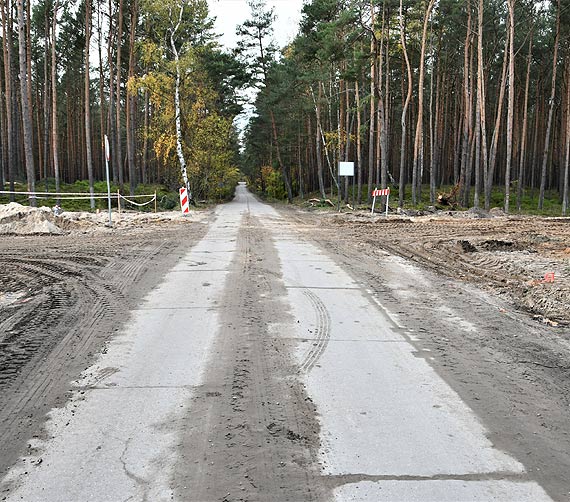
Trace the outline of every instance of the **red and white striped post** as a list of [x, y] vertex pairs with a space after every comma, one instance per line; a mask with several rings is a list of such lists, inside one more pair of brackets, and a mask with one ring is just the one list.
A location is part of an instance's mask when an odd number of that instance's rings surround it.
[[388, 215], [388, 208], [390, 192], [390, 188], [385, 188], [387, 189], [375, 189], [372, 191], [373, 199], [371, 214], [374, 214], [374, 211], [376, 199], [377, 196], [387, 196], [386, 207], [386, 218]]
[[187, 191], [188, 190], [184, 187], [179, 189], [180, 193], [180, 199], [181, 209], [183, 214], [189, 214], [190, 210], [189, 209], [189, 199]]

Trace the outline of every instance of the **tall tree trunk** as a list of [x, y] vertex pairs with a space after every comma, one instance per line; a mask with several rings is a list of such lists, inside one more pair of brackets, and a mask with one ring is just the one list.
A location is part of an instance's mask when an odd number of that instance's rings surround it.
[[[51, 109], [52, 119], [52, 155], [53, 161], [56, 193], [60, 193], [60, 176], [59, 153], [58, 120], [57, 73], [56, 42], [57, 15], [59, 7], [59, 0], [55, 0], [53, 7], [51, 39], [51, 76], [52, 98], [52, 105]], [[57, 204], [61, 203], [58, 197]]]
[[515, 87], [515, 62], [514, 39], [515, 20], [514, 16], [515, 0], [507, 0], [509, 14], [508, 21], [509, 57], [509, 77], [507, 123], [507, 143], [505, 179], [505, 194], [504, 207], [505, 213], [509, 214], [510, 196], [510, 185], [513, 150], [513, 133], [514, 111]]
[[356, 134], [357, 145], [357, 197], [356, 199], [359, 206], [362, 202], [362, 137], [361, 133], [362, 123], [361, 113], [362, 115], [360, 96], [360, 90], [358, 80], [356, 80], [355, 85], [355, 94], [357, 113], [357, 136]]
[[[31, 75], [28, 75], [27, 58], [27, 22], [25, 12], [24, 0], [17, 0], [19, 48], [20, 83], [22, 114], [22, 121], [27, 184], [29, 192], [35, 192], [35, 165], [34, 161], [33, 128], [31, 117], [31, 105], [29, 97], [29, 89], [31, 85]], [[31, 207], [37, 206], [37, 200], [35, 196], [30, 196], [29, 199]]]
[[118, 180], [120, 188], [123, 189], [124, 181], [123, 173], [122, 150], [121, 117], [121, 64], [122, 44], [123, 22], [123, 0], [119, 0], [119, 5], [117, 27], [117, 36], [116, 45], [117, 51], [116, 62], [116, 90], [115, 95], [116, 100], [115, 113], [116, 111], [115, 124], [116, 141], [115, 148], [115, 158], [118, 174]]
[[375, 150], [374, 146], [375, 130], [375, 106], [376, 84], [376, 50], [375, 27], [375, 12], [373, 0], [370, 1], [371, 21], [371, 30], [372, 30], [370, 46], [371, 59], [370, 66], [370, 71], [371, 75], [370, 80], [370, 118], [369, 137], [368, 160], [368, 192], [367, 199], [369, 203], [372, 202], [373, 176], [374, 172], [374, 166]]
[[91, 0], [85, 0], [85, 31], [86, 35], [85, 46], [85, 80], [84, 84], [85, 114], [85, 141], [86, 159], [87, 173], [89, 182], [90, 198], [90, 205], [91, 209], [95, 209], [94, 188], [93, 161], [92, 156], [92, 141], [90, 103], [90, 54], [91, 24], [92, 13], [91, 4]]
[[[352, 129], [350, 119], [350, 87], [348, 82], [346, 82], [345, 89], [345, 116], [346, 138], [346, 142], [343, 161], [349, 161], [350, 152], [351, 136]], [[345, 176], [344, 200], [347, 205], [349, 201], [349, 187], [350, 181], [348, 176]]]
[[142, 163], [141, 170], [142, 180], [143, 184], [147, 184], [149, 181], [148, 165], [149, 161], [149, 149], [148, 145], [149, 133], [149, 122], [150, 108], [149, 110], [150, 103], [149, 98], [149, 94], [148, 90], [145, 90], [144, 95], [144, 125], [143, 142]]
[[434, 71], [439, 74], [439, 52], [437, 58], [437, 69], [434, 69], [433, 60], [431, 65], [430, 84], [430, 100], [429, 109], [430, 113], [429, 122], [430, 148], [430, 166], [429, 170], [430, 182], [430, 203], [434, 205], [436, 194], [436, 167], [435, 144], [436, 144], [434, 120], [437, 120], [437, 103], [435, 113], [436, 117], [434, 117]]
[[[483, 24], [484, 4], [484, 0], [479, 0], [478, 7], [478, 42], [477, 51], [478, 55], [477, 80], [477, 109], [479, 122], [477, 126], [480, 130], [479, 139], [480, 137], [480, 155], [482, 159], [483, 181], [483, 186], [487, 187], [488, 165], [488, 150], [487, 141], [486, 118], [486, 94], [484, 72], [483, 47]], [[488, 210], [488, 205], [489, 201], [485, 197], [485, 206]], [[478, 207], [479, 201], [479, 197], [477, 193], [477, 202], [476, 207]], [[482, 169], [478, 164], [477, 169]]]
[[97, 1], [97, 23], [98, 33], [99, 33], [97, 46], [98, 50], [99, 74], [100, 111], [100, 151], [102, 152], [105, 147], [105, 119], [106, 113], [105, 109], [106, 107], [104, 89], [104, 83], [105, 81], [102, 54], [102, 39], [103, 29], [101, 13], [101, 3]]
[[301, 144], [301, 120], [299, 120], [298, 128], [297, 145], [297, 155], [298, 171], [299, 193], [300, 198], [304, 200], [304, 188], [302, 163]]
[[401, 147], [399, 187], [399, 207], [402, 208], [404, 203], [406, 180], [406, 138], [407, 126], [406, 122], [408, 109], [412, 95], [413, 87], [411, 66], [408, 55], [405, 38], [405, 27], [403, 9], [403, 0], [400, 0], [400, 38], [407, 71], [407, 92], [402, 112], [401, 121]]
[[[49, 189], [48, 178], [49, 174], [48, 172], [49, 160], [51, 156], [49, 152], [49, 127], [51, 114], [50, 109], [49, 82], [49, 69], [50, 53], [49, 49], [50, 33], [50, 22], [47, 9], [46, 8], [44, 22], [44, 87], [43, 104], [44, 114], [43, 149], [43, 169], [46, 193]], [[38, 116], [38, 125], [40, 121]]]
[[[15, 164], [15, 144], [14, 103], [15, 94], [12, 68], [13, 58], [11, 4], [11, 0], [2, 0], [1, 3], [3, 53], [5, 93], [7, 148], [6, 156], [7, 166], [7, 172], [9, 184], [9, 190], [13, 192], [15, 176], [14, 168]], [[10, 201], [14, 202], [15, 198], [13, 193], [10, 196]]]
[[471, 107], [472, 99], [470, 93], [470, 75], [469, 66], [472, 36], [471, 31], [471, 22], [472, 18], [471, 9], [471, 1], [467, 0], [467, 9], [468, 13], [466, 39], [465, 39], [463, 69], [464, 73], [463, 78], [463, 125], [461, 143], [461, 159], [460, 178], [461, 192], [463, 193], [468, 182], [467, 175], [468, 167], [471, 161], [469, 157], [469, 139], [471, 135], [471, 123], [472, 111]]
[[[380, 136], [379, 150], [381, 162], [380, 171], [380, 184], [383, 189], [387, 187], [388, 154], [387, 137], [387, 123], [383, 87], [384, 50], [384, 32], [386, 28], [386, 22], [385, 1], [384, 3], [382, 22], [382, 40], [379, 54], [378, 67], [378, 83], [376, 87], [377, 91], [378, 111], [378, 128]], [[386, 197], [382, 195], [382, 204], [385, 205], [386, 201]]]
[[542, 162], [541, 179], [538, 206], [539, 211], [543, 209], [545, 191], [546, 185], [548, 161], [550, 148], [550, 140], [555, 104], [556, 86], [556, 82], [558, 59], [558, 54], [560, 34], [560, 20], [561, 0], [557, 0], [556, 32], [553, 53], [552, 76], [551, 93], [549, 103], [549, 108], [548, 117]]
[[566, 216], [568, 212], [569, 196], [569, 188], [570, 144], [570, 55], [566, 59], [567, 80], [566, 87], [567, 91], [566, 100], [566, 122], [565, 127], [566, 131], [565, 146], [564, 165], [562, 189], [562, 215]]
[[[135, 123], [136, 95], [128, 90], [127, 95], [127, 150], [129, 173], [130, 194], [134, 195], [137, 182], [136, 175], [137, 172], [136, 167]], [[131, 4], [130, 23], [129, 60], [129, 70], [128, 74], [129, 82], [135, 77], [135, 48], [136, 32], [138, 16], [138, 0], [133, 0]]]
[[[0, 190], [5, 191], [6, 168], [7, 164], [7, 145], [6, 122], [6, 117], [5, 110], [3, 102], [0, 101], [0, 147], [1, 151], [0, 164]], [[4, 78], [0, 77], [0, 96], [5, 96], [5, 83]]]
[[428, 25], [431, 13], [436, 0], [428, 0], [428, 4], [424, 16], [419, 67], [418, 88], [418, 113], [416, 127], [414, 149], [413, 172], [412, 201], [414, 205], [418, 203], [417, 198], [418, 185], [421, 185], [421, 174], [423, 170], [424, 152], [423, 117], [424, 84], [425, 72], [425, 62], [426, 44]]
[[322, 146], [322, 136], [323, 136], [321, 115], [322, 105], [322, 87], [319, 82], [318, 89], [318, 99], [315, 99], [314, 92], [311, 86], [311, 90], [312, 96], [315, 103], [316, 123], [316, 135], [315, 139], [317, 170], [318, 179], [320, 195], [324, 199], [326, 198], [326, 194], [324, 180], [323, 169]]
[[[34, 156], [34, 166], [38, 166], [41, 170], [41, 162], [36, 162], [36, 148], [34, 139], [34, 135], [33, 102], [34, 104], [33, 95], [33, 84], [32, 61], [32, 50], [31, 27], [32, 22], [31, 7], [32, 0], [24, 0], [26, 8], [26, 62], [28, 78], [26, 82], [26, 88], [28, 95], [28, 102], [30, 103], [29, 112], [29, 119], [32, 126], [32, 141]], [[39, 173], [35, 173], [34, 177], [41, 173], [41, 171]]]
[[115, 30], [113, 28], [113, 0], [109, 0], [109, 26], [107, 46], [107, 59], [109, 67], [109, 97], [108, 120], [108, 127], [110, 139], [112, 180], [114, 184], [118, 184], [119, 180], [118, 175], [119, 170], [117, 162], [117, 154], [116, 156], [117, 146], [116, 119], [115, 112], [115, 73], [113, 61], [114, 61], [112, 51]]
[[528, 157], [526, 150], [528, 130], [528, 108], [531, 66], [532, 58], [533, 35], [532, 30], [529, 39], [529, 48], [527, 58], [526, 78], [525, 87], [524, 100], [523, 123], [521, 135], [521, 140], [518, 177], [517, 194], [517, 211], [521, 211], [523, 191], [525, 180], [525, 164]]
[[485, 189], [485, 209], [489, 209], [490, 205], [491, 195], [494, 178], [495, 167], [497, 160], [497, 155], [499, 140], [499, 135], [502, 121], [504, 101], [504, 97], [506, 88], [506, 84], [508, 61], [509, 36], [507, 36], [505, 40], [504, 55], [503, 59], [502, 74], [500, 84], [497, 106], [497, 112], [489, 157], [487, 179], [487, 183]]

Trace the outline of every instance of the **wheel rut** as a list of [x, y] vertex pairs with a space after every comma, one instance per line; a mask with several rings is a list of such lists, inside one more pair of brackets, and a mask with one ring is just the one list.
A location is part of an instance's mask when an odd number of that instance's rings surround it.
[[[50, 408], [64, 405], [72, 381], [89, 365], [111, 337], [127, 319], [126, 313], [162, 276], [176, 261], [180, 255], [179, 228], [173, 228], [127, 234], [96, 236], [64, 236], [56, 238], [35, 237], [15, 238], [0, 243], [0, 268], [6, 271], [0, 279], [0, 442], [3, 446], [0, 458], [0, 476], [4, 473], [24, 451], [27, 440], [33, 435], [42, 436], [42, 425]], [[2, 304], [2, 297], [15, 299]], [[196, 234], [197, 239], [204, 229], [200, 228]]]
[[331, 322], [331, 317], [329, 312], [322, 300], [313, 292], [309, 290], [304, 290], [303, 294], [309, 301], [316, 315], [316, 319], [315, 336], [311, 347], [299, 365], [299, 373], [309, 373], [326, 349], [330, 340]]
[[200, 416], [201, 421], [191, 420], [192, 424], [185, 433], [181, 447], [181, 462], [177, 467], [174, 481], [180, 500], [239, 501], [251, 500], [310, 501], [327, 499], [317, 464], [319, 441], [319, 426], [314, 406], [297, 377], [299, 369], [292, 356], [293, 342], [287, 337], [275, 336], [271, 329], [273, 322], [283, 326], [293, 322], [283, 302], [286, 292], [283, 284], [279, 279], [279, 260], [269, 236], [253, 217], [246, 214], [238, 235], [236, 256], [231, 266], [221, 304], [225, 306], [220, 312], [219, 329], [202, 385], [196, 392], [189, 407], [193, 417]]

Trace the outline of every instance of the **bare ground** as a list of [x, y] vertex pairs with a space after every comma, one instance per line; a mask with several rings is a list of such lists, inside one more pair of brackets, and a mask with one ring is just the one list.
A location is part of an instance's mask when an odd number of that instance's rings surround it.
[[59, 235], [4, 236], [0, 238], [0, 375], [0, 443], [2, 447], [0, 458], [0, 477], [23, 452], [28, 438], [41, 433], [41, 427], [50, 408], [64, 405], [70, 392], [70, 382], [92, 363], [96, 355], [105, 350], [105, 345], [127, 320], [129, 311], [152, 288], [159, 283], [164, 274], [205, 231], [206, 224], [193, 222], [191, 233], [184, 220], [175, 222], [165, 219], [143, 226], [137, 217], [127, 226], [123, 217], [123, 229], [107, 228], [85, 222], [74, 224], [68, 219], [60, 221], [59, 227], [76, 229]]
[[[557, 501], [570, 499], [570, 357], [570, 219], [479, 217], [475, 214], [383, 218], [364, 214], [327, 214], [290, 209], [281, 209], [297, 221], [300, 232], [324, 248], [382, 300], [383, 304], [418, 334], [418, 357], [425, 357], [482, 419], [494, 444], [517, 457]], [[146, 220], [115, 230], [95, 230], [85, 219], [59, 226], [71, 232], [61, 236], [1, 237], [0, 246], [0, 320], [0, 440], [6, 453], [0, 458], [0, 475], [19, 456], [31, 436], [40, 432], [47, 410], [65, 402], [69, 385], [126, 319], [128, 309], [154, 285], [191, 243], [204, 232], [204, 224], [195, 224], [190, 233], [182, 221]], [[225, 449], [213, 450], [195, 423], [184, 439], [187, 449], [235, 474], [222, 483], [207, 465], [178, 473], [178, 492], [184, 498], [184, 486], [199, 481], [203, 496], [222, 501], [239, 479], [244, 500], [283, 484], [295, 487], [300, 501], [320, 498], [313, 455], [318, 449], [318, 426], [313, 405], [294, 379], [284, 378], [293, 371], [286, 347], [263, 337], [268, 309], [278, 315], [281, 305], [259, 300], [280, 285], [270, 274], [270, 264], [262, 262], [275, 254], [266, 238], [246, 228], [239, 240], [238, 259], [233, 267], [230, 296], [241, 300], [221, 323], [225, 335], [218, 338], [216, 364], [208, 369], [204, 390], [196, 396], [193, 406], [205, 416], [226, 421], [208, 426], [217, 433]], [[264, 465], [282, 461], [282, 474], [249, 479], [249, 463]], [[238, 311], [246, 312], [240, 325], [229, 323], [239, 317]], [[417, 281], [416, 266], [429, 281]], [[544, 282], [544, 274], [554, 272], [554, 282]]]
[[[310, 213], [289, 208], [287, 212], [298, 220], [306, 235], [325, 249], [360, 281], [365, 284], [404, 325], [416, 332], [418, 357], [424, 357], [478, 415], [488, 430], [491, 442], [518, 458], [555, 500], [570, 500], [570, 324], [570, 219], [499, 217], [476, 218], [469, 214], [452, 214], [415, 218], [385, 218], [363, 214]], [[544, 274], [554, 271], [555, 283], [544, 282]]]

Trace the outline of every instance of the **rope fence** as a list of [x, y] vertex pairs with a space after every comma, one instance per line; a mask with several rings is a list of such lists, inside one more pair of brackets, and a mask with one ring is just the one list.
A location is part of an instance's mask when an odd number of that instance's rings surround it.
[[[121, 195], [119, 191], [110, 194], [102, 193], [87, 194], [84, 192], [67, 192], [63, 193], [43, 192], [6, 191], [0, 191], [0, 195], [6, 195], [23, 196], [28, 199], [49, 200], [47, 199], [70, 200], [112, 199], [118, 201], [123, 200], [136, 207], [143, 207], [152, 204], [154, 201], [155, 207], [154, 209], [157, 213], [157, 194], [147, 194], [128, 196], [128, 197]], [[131, 199], [149, 198], [147, 197], [152, 197], [149, 201], [141, 203], [137, 202]], [[118, 203], [119, 213], [121, 209]]]
[[[152, 195], [152, 198], [151, 200], [144, 203], [138, 203], [133, 201], [126, 197], [119, 194], [118, 193], [118, 197], [123, 200], [135, 206], [139, 207], [143, 207], [148, 205], [156, 201], [157, 200], [156, 195], [156, 194]], [[135, 198], [135, 197], [139, 198], [144, 197], [150, 197], [151, 195], [141, 195], [139, 196], [128, 196], [131, 198]]]

